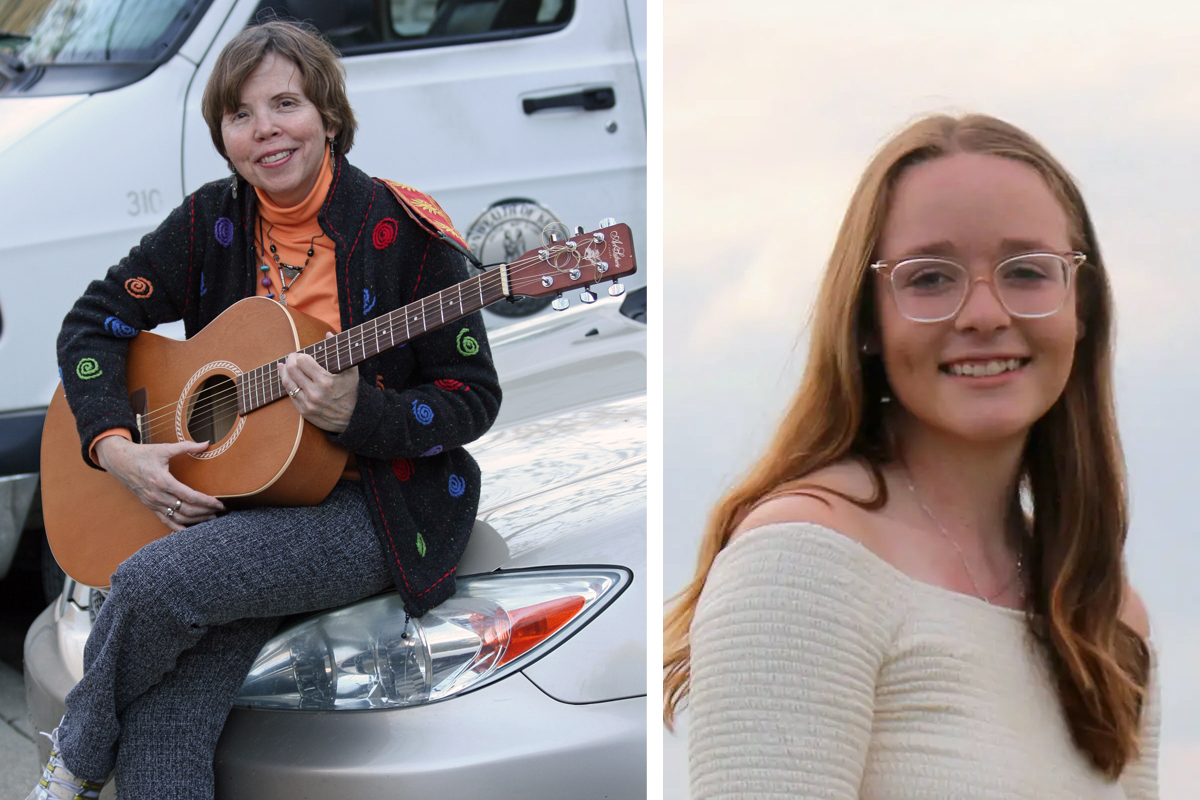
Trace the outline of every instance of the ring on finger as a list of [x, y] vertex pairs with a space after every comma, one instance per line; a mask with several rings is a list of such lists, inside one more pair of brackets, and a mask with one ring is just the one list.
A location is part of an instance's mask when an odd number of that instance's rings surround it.
[[176, 510], [172, 507], [168, 507], [165, 513], [168, 518], [172, 518], [175, 514]]
[[292, 398], [299, 392], [300, 392], [302, 387], [297, 387], [290, 391], [288, 394], [289, 397]]

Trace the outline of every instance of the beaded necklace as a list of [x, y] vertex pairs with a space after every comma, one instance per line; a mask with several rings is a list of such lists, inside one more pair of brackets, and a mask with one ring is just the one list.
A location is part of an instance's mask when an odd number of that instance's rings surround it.
[[[270, 240], [269, 248], [272, 259], [276, 262], [280, 275], [280, 282], [281, 286], [279, 302], [286, 306], [286, 293], [303, 273], [314, 253], [314, 247], [315, 239], [324, 236], [323, 232], [316, 234], [311, 238], [305, 261], [302, 266], [294, 266], [281, 261], [278, 255], [276, 246], [270, 234], [274, 227], [274, 223], [267, 231], [264, 239], [262, 219], [260, 214], [259, 224], [260, 232], [260, 248], [264, 257], [264, 262], [260, 268], [263, 275], [261, 282], [263, 286], [269, 289], [273, 288], [269, 265], [265, 261], [267, 249], [266, 240]], [[275, 295], [273, 291], [269, 291], [266, 297], [274, 299]]]

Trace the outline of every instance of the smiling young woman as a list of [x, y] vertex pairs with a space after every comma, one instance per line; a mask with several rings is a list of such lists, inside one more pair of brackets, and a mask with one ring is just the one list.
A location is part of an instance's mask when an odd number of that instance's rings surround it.
[[1146, 612], [1126, 580], [1122, 557], [1127, 527], [1123, 461], [1113, 407], [1110, 290], [1095, 233], [1081, 196], [1067, 172], [1028, 134], [989, 116], [924, 118], [892, 138], [867, 167], [843, 221], [816, 305], [808, 363], [797, 395], [766, 453], [712, 513], [695, 577], [667, 614], [665, 629], [665, 721], [689, 698], [692, 798], [765, 794], [845, 799], [958, 797], [1155, 798], [1158, 710]]

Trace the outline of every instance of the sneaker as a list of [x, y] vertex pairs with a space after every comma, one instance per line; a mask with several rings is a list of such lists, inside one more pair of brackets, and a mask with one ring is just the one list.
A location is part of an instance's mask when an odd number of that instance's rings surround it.
[[105, 782], [96, 782], [86, 781], [76, 777], [65, 766], [58, 752], [58, 727], [51, 733], [40, 732], [51, 740], [52, 746], [49, 759], [43, 770], [42, 777], [26, 800], [96, 800]]

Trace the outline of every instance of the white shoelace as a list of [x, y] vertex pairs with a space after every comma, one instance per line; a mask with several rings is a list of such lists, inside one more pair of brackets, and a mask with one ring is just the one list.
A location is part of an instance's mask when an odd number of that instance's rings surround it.
[[[85, 800], [96, 800], [99, 796], [101, 785], [78, 778], [66, 767], [59, 754], [58, 731], [57, 727], [50, 733], [38, 732], [50, 739], [52, 747], [49, 760], [43, 769], [43, 774], [39, 785], [31, 796], [40, 800], [64, 800], [78, 798]], [[52, 787], [56, 784], [67, 789], [72, 793], [65, 798], [54, 793]], [[66, 779], [54, 774], [60, 768], [66, 775]]]

